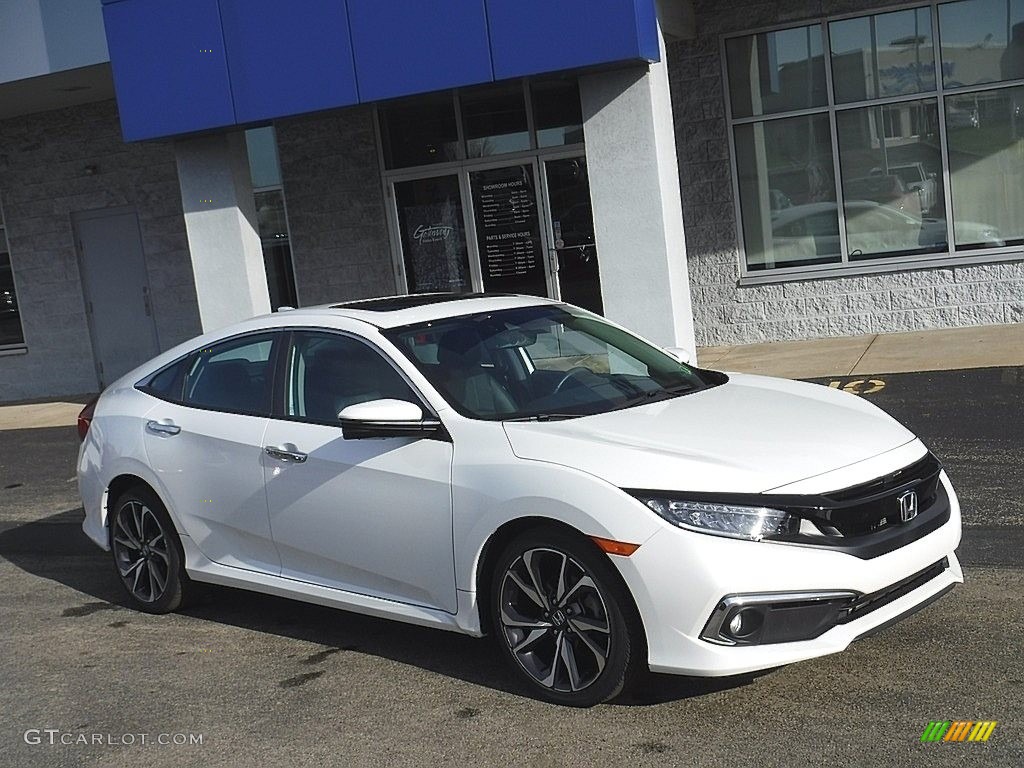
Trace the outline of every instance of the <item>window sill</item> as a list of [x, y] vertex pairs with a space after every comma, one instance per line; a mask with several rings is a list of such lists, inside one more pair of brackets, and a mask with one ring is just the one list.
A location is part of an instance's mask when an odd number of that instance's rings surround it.
[[27, 345], [13, 345], [6, 347], [0, 347], [0, 357], [7, 356], [27, 354], [28, 350]]
[[832, 264], [807, 267], [781, 268], [742, 274], [737, 283], [739, 287], [857, 276], [863, 276], [915, 270], [972, 266], [1024, 260], [1024, 250], [1000, 250], [973, 251], [952, 256], [945, 254], [932, 254], [909, 258], [887, 260], [852, 262], [840, 265]]

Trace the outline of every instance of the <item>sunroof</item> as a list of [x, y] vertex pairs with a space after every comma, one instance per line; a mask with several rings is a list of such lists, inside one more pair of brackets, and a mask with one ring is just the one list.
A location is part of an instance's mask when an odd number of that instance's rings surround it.
[[465, 299], [488, 298], [510, 296], [514, 294], [490, 293], [434, 293], [432, 294], [419, 294], [373, 299], [361, 300], [332, 305], [332, 308], [343, 309], [354, 309], [381, 312], [395, 311], [412, 308]]

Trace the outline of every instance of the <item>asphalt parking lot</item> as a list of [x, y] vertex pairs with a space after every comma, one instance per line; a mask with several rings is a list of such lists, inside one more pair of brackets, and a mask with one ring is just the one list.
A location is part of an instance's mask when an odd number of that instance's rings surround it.
[[[178, 615], [155, 617], [127, 610], [109, 559], [83, 535], [74, 472], [77, 439], [73, 427], [0, 431], [0, 766], [116, 766], [139, 762], [155, 766], [279, 765], [622, 765], [1023, 765], [1024, 761], [1024, 642], [1024, 368], [987, 369], [820, 380], [820, 384], [858, 391], [915, 430], [944, 463], [964, 506], [965, 535], [960, 554], [968, 580], [937, 604], [839, 654], [747, 678], [707, 682], [651, 675], [631, 699], [585, 711], [559, 708], [531, 699], [504, 668], [488, 642], [228, 589], [210, 588], [201, 603]], [[933, 720], [996, 720], [998, 724], [987, 743], [920, 743], [921, 732]], [[154, 744], [161, 734], [202, 739], [202, 744]]]

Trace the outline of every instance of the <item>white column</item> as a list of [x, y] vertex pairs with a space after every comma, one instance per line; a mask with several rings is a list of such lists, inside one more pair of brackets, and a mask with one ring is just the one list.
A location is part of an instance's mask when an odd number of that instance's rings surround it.
[[683, 224], [674, 125], [664, 44], [661, 40], [661, 61], [650, 65], [584, 75], [579, 78], [603, 302], [606, 316], [659, 344], [687, 348], [695, 358], [695, 339]]
[[253, 316], [270, 312], [270, 301], [250, 177], [244, 133], [236, 131], [178, 140], [175, 145], [179, 181], [195, 281], [201, 323], [204, 331], [210, 331]]

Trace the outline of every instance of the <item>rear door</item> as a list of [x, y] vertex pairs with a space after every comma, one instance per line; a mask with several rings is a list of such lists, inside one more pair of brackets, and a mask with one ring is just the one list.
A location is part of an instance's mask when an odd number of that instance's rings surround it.
[[453, 451], [451, 443], [440, 439], [395, 438], [345, 439], [336, 414], [349, 405], [384, 398], [405, 400], [423, 406], [423, 402], [398, 370], [376, 349], [358, 338], [343, 333], [312, 331], [295, 331], [287, 353], [281, 411], [269, 424], [263, 444], [275, 454], [266, 456], [266, 486], [274, 538], [282, 559], [282, 575], [302, 581], [455, 613], [456, 605], [450, 481]]
[[220, 564], [274, 574], [280, 573], [280, 561], [272, 539], [264, 489], [262, 442], [268, 423], [279, 332], [263, 332], [241, 336], [198, 351], [185, 361], [175, 402], [161, 401], [148, 413], [145, 428], [145, 445], [150, 462], [170, 496], [169, 501], [180, 525], [206, 557]]

